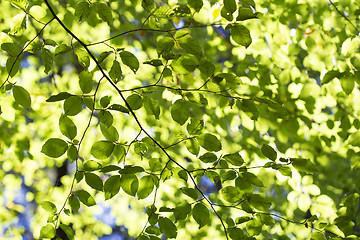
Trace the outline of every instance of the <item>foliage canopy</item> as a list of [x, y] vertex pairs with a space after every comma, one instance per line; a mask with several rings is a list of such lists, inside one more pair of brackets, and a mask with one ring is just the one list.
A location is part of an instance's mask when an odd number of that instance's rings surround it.
[[[353, 0], [342, 1], [274, 0], [209, 1], [197, 0], [105, 0], [68, 0], [64, 1], [36, 0], [0, 0], [0, 70], [0, 175], [1, 181], [0, 236], [5, 239], [38, 238], [93, 239], [116, 232], [128, 237], [141, 240], [171, 239], [359, 239], [360, 185], [360, 134], [359, 105], [360, 63], [360, 2]], [[28, 216], [28, 223], [20, 227], [18, 220]]]

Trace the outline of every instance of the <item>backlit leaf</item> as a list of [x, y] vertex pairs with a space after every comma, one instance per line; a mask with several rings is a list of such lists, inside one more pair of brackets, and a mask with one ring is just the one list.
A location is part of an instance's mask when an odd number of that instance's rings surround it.
[[200, 146], [209, 151], [214, 151], [216, 152], [221, 150], [222, 146], [221, 142], [219, 141], [217, 137], [209, 133], [205, 133], [197, 137], [198, 143], [199, 141]]
[[203, 204], [199, 202], [193, 207], [192, 211], [192, 215], [194, 219], [198, 224], [199, 225], [199, 229], [210, 223], [210, 213], [208, 208]]
[[91, 206], [96, 205], [95, 199], [86, 191], [84, 190], [79, 190], [74, 193], [78, 196], [78, 197], [81, 202], [85, 205], [90, 207]]
[[186, 122], [189, 117], [190, 113], [187, 101], [181, 99], [177, 99], [179, 100], [175, 101], [171, 108], [171, 113], [172, 119], [181, 125], [182, 125]]
[[104, 191], [105, 196], [105, 200], [111, 199], [114, 196], [119, 192], [121, 184], [120, 175], [115, 175], [111, 176], [105, 181], [103, 189]]
[[31, 98], [29, 92], [24, 88], [20, 86], [16, 85], [12, 88], [13, 96], [16, 102], [20, 105], [26, 108], [30, 108], [31, 106]]
[[61, 156], [66, 152], [68, 148], [68, 144], [63, 140], [58, 138], [49, 138], [42, 147], [41, 152], [50, 157], [57, 158]]
[[177, 228], [172, 221], [168, 218], [164, 217], [160, 217], [158, 221], [159, 226], [161, 231], [166, 237], [171, 238], [176, 238], [177, 234]]
[[102, 140], [94, 143], [91, 148], [91, 153], [95, 158], [100, 159], [105, 159], [109, 157], [112, 153], [114, 149], [114, 143], [109, 141]]
[[120, 56], [123, 63], [129, 67], [135, 74], [138, 69], [139, 69], [139, 62], [135, 55], [130, 52], [126, 51], [122, 51], [121, 53], [120, 51]]

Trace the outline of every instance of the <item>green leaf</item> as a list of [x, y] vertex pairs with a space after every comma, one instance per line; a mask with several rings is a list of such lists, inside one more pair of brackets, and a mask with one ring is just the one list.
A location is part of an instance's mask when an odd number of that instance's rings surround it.
[[236, 4], [235, 0], [224, 0], [224, 6], [231, 14], [235, 12], [236, 10]]
[[309, 174], [311, 174], [317, 172], [317, 168], [314, 163], [312, 163], [309, 159], [295, 158], [291, 158], [292, 164], [294, 168], [298, 171], [303, 172]]
[[78, 211], [80, 207], [80, 203], [76, 196], [72, 195], [69, 198], [69, 203], [71, 207], [72, 210], [76, 212], [78, 212]]
[[183, 55], [177, 59], [173, 61], [172, 60], [171, 66], [175, 72], [179, 73], [180, 74], [187, 74], [193, 72], [199, 64], [198, 60], [194, 55], [186, 54], [187, 55]]
[[189, 54], [193, 54], [193, 55], [201, 57], [203, 55], [203, 51], [198, 42], [190, 36], [189, 35], [182, 37], [176, 40], [182, 48], [186, 50]]
[[141, 96], [137, 94], [133, 94], [129, 96], [126, 99], [127, 102], [132, 110], [137, 110], [141, 108], [143, 103]]
[[17, 57], [9, 57], [6, 62], [6, 68], [10, 76], [10, 77], [14, 77], [19, 70], [20, 68], [20, 62], [15, 58]]
[[75, 48], [75, 53], [78, 59], [79, 64], [84, 68], [87, 69], [90, 65], [90, 59], [87, 51], [82, 48], [77, 48], [76, 50]]
[[187, 131], [190, 135], [194, 135], [199, 133], [204, 127], [204, 121], [196, 118], [191, 118], [190, 124], [189, 122], [187, 126]]
[[123, 63], [129, 67], [135, 74], [138, 69], [139, 69], [139, 62], [135, 55], [130, 52], [126, 51], [122, 51], [121, 53], [120, 51], [120, 56]]
[[137, 195], [139, 199], [143, 199], [150, 195], [154, 188], [154, 181], [152, 176], [150, 175], [149, 175], [142, 177], [139, 181], [139, 187], [137, 193]]
[[248, 199], [249, 204], [253, 207], [261, 211], [267, 211], [271, 206], [271, 202], [265, 197], [261, 195], [257, 194], [251, 194]]
[[266, 157], [273, 161], [275, 161], [277, 158], [277, 152], [270, 146], [266, 144], [263, 144], [263, 145], [261, 149], [262, 154]]
[[103, 190], [103, 183], [101, 179], [98, 175], [95, 174], [90, 172], [86, 172], [84, 173], [85, 177], [85, 180], [87, 184], [91, 187], [96, 190], [101, 191]]
[[134, 145], [134, 149], [135, 153], [141, 156], [142, 157], [146, 154], [148, 149], [147, 148], [146, 144], [145, 144], [141, 142], [136, 142]]
[[77, 21], [81, 22], [85, 21], [88, 17], [90, 13], [90, 6], [88, 2], [89, 1], [83, 0], [78, 0], [75, 6], [75, 17], [79, 20]]
[[193, 207], [192, 211], [192, 215], [194, 219], [198, 224], [199, 225], [199, 229], [210, 223], [210, 213], [207, 207], [203, 204], [199, 202]]
[[174, 41], [173, 38], [168, 37], [164, 37], [159, 39], [157, 47], [157, 52], [159, 57], [170, 52], [174, 45]]
[[155, 10], [156, 6], [154, 2], [152, 1], [154, 0], [142, 0], [142, 6], [147, 12], [151, 13]]
[[15, 35], [19, 35], [23, 33], [26, 29], [27, 25], [26, 22], [26, 15], [23, 13], [21, 13], [16, 15], [11, 19], [10, 24], [10, 29], [11, 29], [9, 33]]
[[109, 128], [111, 125], [112, 127], [113, 121], [113, 116], [110, 112], [105, 110], [101, 110], [98, 115], [100, 122], [105, 125], [105, 126]]
[[105, 181], [103, 189], [104, 191], [105, 196], [105, 200], [111, 199], [114, 196], [119, 192], [121, 184], [121, 180], [120, 175], [114, 175], [112, 176], [111, 176]]
[[143, 167], [134, 165], [125, 165], [123, 169], [119, 169], [119, 173], [122, 174], [128, 174], [141, 173], [145, 171]]
[[107, 127], [106, 125], [101, 123], [100, 126], [101, 131], [105, 138], [110, 141], [113, 142], [114, 142], [118, 141], [119, 137], [119, 134], [117, 130], [114, 126]]
[[143, 97], [143, 104], [145, 108], [145, 109], [149, 115], [154, 115], [156, 119], [159, 119], [160, 112], [160, 108], [159, 105], [153, 98], [149, 97]]
[[352, 73], [348, 72], [346, 72], [340, 79], [341, 86], [343, 90], [347, 95], [351, 94], [355, 86], [355, 77]]
[[214, 152], [220, 151], [222, 147], [221, 143], [216, 136], [213, 135], [209, 133], [205, 133], [201, 135], [200, 135], [197, 139], [200, 146], [209, 151], [216, 151]]
[[61, 223], [59, 226], [65, 233], [68, 238], [68, 239], [73, 240], [74, 238], [74, 233], [71, 227], [70, 227], [66, 225]]
[[112, 153], [114, 149], [114, 143], [109, 141], [102, 140], [94, 143], [91, 148], [91, 153], [95, 158], [100, 159], [105, 159], [109, 157]]
[[86, 94], [90, 93], [92, 91], [93, 85], [92, 74], [86, 70], [83, 70], [79, 75], [79, 85], [83, 93]]
[[28, 4], [28, 1], [26, 0], [6, 0], [16, 7], [20, 9], [25, 10]]
[[322, 86], [323, 85], [328, 83], [335, 78], [340, 78], [342, 75], [343, 74], [336, 70], [331, 70], [327, 72], [324, 76], [321, 82]]
[[183, 203], [178, 204], [175, 208], [174, 214], [176, 221], [181, 220], [185, 220], [190, 212], [191, 212], [191, 206], [190, 204], [186, 202], [181, 202]]
[[101, 97], [100, 101], [100, 105], [104, 108], [106, 108], [110, 103], [111, 97], [107, 95], [102, 97]]
[[248, 183], [249, 183], [256, 186], [260, 187], [264, 187], [264, 185], [262, 181], [254, 174], [249, 172], [246, 172], [242, 173], [242, 175]]
[[45, 9], [38, 5], [33, 5], [30, 9], [29, 11], [30, 15], [34, 17], [36, 19], [40, 20], [46, 16], [46, 14], [47, 14]]
[[59, 122], [59, 127], [62, 134], [67, 137], [71, 140], [72, 140], [76, 137], [77, 133], [77, 128], [73, 121], [68, 117], [62, 114], [60, 117]]
[[55, 228], [53, 224], [48, 224], [44, 226], [43, 226], [40, 231], [40, 238], [50, 238], [50, 239], [54, 237], [55, 237], [56, 233]]
[[235, 240], [240, 239], [244, 239], [244, 234], [243, 230], [242, 230], [238, 228], [230, 228], [229, 230], [228, 228], [228, 233], [230, 238]]
[[171, 238], [176, 238], [177, 234], [177, 229], [173, 222], [168, 218], [164, 217], [159, 217], [158, 221], [159, 227], [161, 231], [166, 237]]
[[120, 145], [115, 145], [115, 147], [113, 151], [113, 155], [117, 161], [119, 163], [123, 161], [124, 159], [125, 161], [126, 154], [126, 150], [124, 146]]
[[102, 2], [95, 2], [94, 5], [97, 13], [102, 20], [108, 23], [109, 26], [111, 24], [113, 20], [112, 11], [111, 9], [106, 3]]
[[315, 231], [317, 232], [312, 233], [311, 236], [310, 240], [326, 240], [326, 238], [324, 234], [325, 233], [319, 232]]
[[54, 203], [53, 203], [49, 201], [45, 201], [40, 203], [41, 207], [45, 209], [47, 211], [51, 213], [57, 213], [57, 209]]
[[85, 205], [90, 207], [91, 206], [96, 205], [95, 199], [86, 191], [84, 190], [79, 190], [74, 193], [78, 196], [78, 197], [81, 202]]
[[71, 47], [67, 45], [62, 43], [62, 44], [59, 45], [55, 50], [55, 56], [62, 54], [64, 54], [71, 51], [72, 49]]
[[252, 42], [252, 38], [251, 37], [250, 32], [245, 26], [241, 25], [231, 25], [230, 28], [230, 33], [232, 38], [236, 43], [245, 47], [249, 47]]
[[73, 144], [69, 145], [67, 152], [67, 156], [71, 163], [77, 160], [78, 158], [78, 151], [77, 147]]
[[255, 18], [259, 18], [262, 14], [257, 12], [254, 13], [252, 9], [247, 7], [240, 7], [238, 10], [238, 15], [236, 19], [238, 21], [242, 21], [251, 19]]
[[259, 115], [259, 113], [257, 109], [256, 105], [253, 101], [245, 99], [236, 102], [238, 103], [237, 105], [240, 109], [241, 110], [246, 113], [246, 114], [249, 118], [253, 120], [257, 120]]
[[66, 92], [62, 92], [56, 95], [50, 96], [51, 97], [47, 99], [46, 102], [54, 102], [61, 101], [70, 97], [71, 96], [73, 96], [70, 93]]
[[71, 96], [65, 99], [63, 109], [64, 107], [64, 113], [65, 115], [74, 116], [76, 115], [82, 110], [83, 102], [82, 98], [78, 96]]
[[114, 83], [118, 83], [122, 78], [123, 77], [121, 68], [120, 64], [116, 59], [115, 61], [114, 59], [113, 64], [109, 72], [109, 75], [114, 82]]
[[202, 74], [203, 74], [207, 77], [209, 77], [213, 75], [215, 71], [215, 67], [214, 63], [209, 60], [208, 60], [204, 58], [199, 62], [199, 67], [198, 67]]
[[200, 150], [200, 146], [197, 140], [193, 138], [186, 140], [186, 147], [188, 151], [192, 154], [196, 156], [198, 155]]
[[199, 157], [200, 160], [205, 163], [211, 163], [215, 162], [218, 158], [215, 154], [211, 152], [208, 152]]
[[182, 187], [180, 188], [181, 192], [190, 197], [196, 200], [198, 199], [198, 193], [195, 189], [187, 187]]
[[26, 108], [30, 108], [31, 106], [31, 98], [29, 92], [24, 88], [20, 86], [16, 85], [14, 85], [12, 90], [13, 96], [16, 102], [20, 105]]
[[235, 223], [238, 224], [239, 224], [252, 220], [253, 218], [249, 216], [240, 216], [242, 217], [238, 217], [235, 219]]
[[227, 161], [231, 163], [232, 165], [237, 166], [241, 166], [244, 162], [244, 161], [240, 154], [238, 153], [240, 152], [235, 152], [237, 153], [227, 154], [222, 157]]
[[203, 1], [201, 0], [187, 0], [187, 5], [192, 8], [197, 12], [199, 12], [203, 6]]
[[53, 53], [49, 50], [45, 48], [43, 48], [41, 54], [41, 56], [45, 67], [44, 71], [47, 75], [52, 68], [53, 62]]
[[63, 140], [58, 138], [49, 138], [42, 147], [41, 152], [50, 157], [57, 158], [61, 156], [66, 152], [68, 148], [68, 144]]
[[182, 125], [186, 122], [190, 115], [190, 113], [188, 103], [187, 101], [181, 99], [177, 99], [171, 107], [171, 113], [172, 119], [181, 125]]
[[125, 113], [129, 113], [129, 110], [125, 107], [121, 105], [117, 104], [113, 104], [107, 109], [118, 111]]
[[342, 238], [346, 238], [345, 237], [344, 233], [340, 230], [338, 226], [334, 224], [328, 224], [324, 229], [333, 233]]
[[225, 201], [232, 203], [238, 203], [241, 199], [241, 194], [237, 187], [231, 186], [226, 186], [220, 190], [222, 196]]
[[122, 189], [124, 190], [124, 192], [132, 196], [135, 196], [138, 189], [139, 183], [139, 181], [135, 174], [123, 174], [121, 177], [121, 181], [120, 181]]
[[83, 167], [85, 171], [90, 171], [99, 170], [101, 168], [101, 164], [93, 160], [89, 160], [85, 162], [83, 166]]
[[360, 131], [357, 131], [357, 132], [350, 134], [349, 138], [348, 139], [348, 143], [352, 146], [360, 147]]
[[263, 225], [260, 221], [256, 219], [252, 219], [252, 220], [247, 222], [246, 227], [246, 229], [251, 236], [255, 236], [259, 235], [262, 231]]

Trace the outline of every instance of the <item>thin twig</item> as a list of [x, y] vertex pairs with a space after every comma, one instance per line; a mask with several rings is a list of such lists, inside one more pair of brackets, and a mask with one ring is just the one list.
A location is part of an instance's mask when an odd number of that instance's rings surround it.
[[345, 16], [345, 14], [338, 9], [336, 5], [331, 1], [333, 0], [329, 0], [329, 2], [342, 17], [352, 25], [355, 30], [356, 30], [358, 36], [360, 33], [360, 32], [357, 27], [353, 24], [347, 16]]

